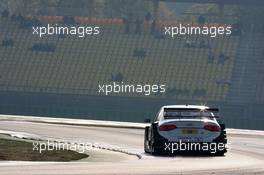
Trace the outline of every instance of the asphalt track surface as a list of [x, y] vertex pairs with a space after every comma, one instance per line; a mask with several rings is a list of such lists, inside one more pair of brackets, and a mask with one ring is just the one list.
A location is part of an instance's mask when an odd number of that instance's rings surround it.
[[85, 142], [94, 143], [108, 147], [118, 148], [129, 153], [134, 153], [140, 155], [140, 159], [134, 155], [103, 150], [106, 154], [96, 161], [82, 161], [62, 163], [50, 162], [41, 163], [39, 162], [0, 162], [0, 175], [32, 175], [51, 175], [70, 174], [74, 175], [99, 174], [195, 174], [199, 175], [202, 174], [228, 174], [233, 175], [264, 174], [264, 134], [259, 134], [252, 130], [252, 133], [244, 134], [234, 132], [228, 133], [228, 140], [231, 147], [225, 157], [197, 156], [175, 156], [171, 157], [161, 156], [152, 156], [144, 153], [143, 148], [144, 129], [138, 129], [115, 128], [105, 127], [77, 126], [54, 124], [26, 122], [27, 121], [0, 121], [0, 130], [3, 130], [33, 134], [47, 139], [64, 140], [76, 142]]

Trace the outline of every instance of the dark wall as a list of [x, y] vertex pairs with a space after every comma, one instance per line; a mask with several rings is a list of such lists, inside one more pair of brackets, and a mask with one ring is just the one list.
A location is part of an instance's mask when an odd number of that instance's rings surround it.
[[[187, 102], [181, 101], [177, 101], [174, 99], [164, 99], [120, 97], [75, 95], [61, 94], [35, 93], [17, 92], [0, 92], [0, 113], [3, 114], [24, 115], [71, 118], [106, 120], [123, 121], [138, 122], [143, 122], [145, 118], [154, 118], [155, 114], [161, 106], [171, 104], [187, 104]], [[264, 129], [263, 122], [263, 118], [254, 118], [250, 113], [257, 110], [256, 108], [232, 105], [225, 103], [213, 103], [209, 102], [205, 105], [219, 107], [221, 112], [221, 116], [226, 123], [228, 127], [233, 128]], [[201, 104], [194, 101], [192, 104]], [[258, 110], [261, 110], [261, 105]]]

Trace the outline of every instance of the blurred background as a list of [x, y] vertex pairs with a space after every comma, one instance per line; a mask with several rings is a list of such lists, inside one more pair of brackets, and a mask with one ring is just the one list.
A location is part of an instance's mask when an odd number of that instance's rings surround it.
[[[90, 119], [143, 122], [145, 118], [153, 118], [161, 106], [169, 104], [203, 104], [220, 108], [221, 116], [226, 123], [227, 127], [256, 129], [264, 129], [264, 6], [264, 2], [259, 0], [113, 0], [0, 0], [0, 114], [9, 114]], [[215, 38], [203, 35], [184, 35], [171, 38], [164, 35], [164, 26], [176, 26], [180, 23], [205, 26], [220, 25], [232, 25], [232, 35], [222, 35]], [[166, 93], [149, 95], [122, 93], [107, 96], [98, 93], [98, 84], [108, 84], [114, 82], [123, 82], [127, 84], [166, 84]], [[58, 24], [68, 26], [100, 26], [100, 35], [81, 37], [69, 35], [58, 35], [39, 37], [32, 34], [32, 26], [43, 26], [48, 24]]]

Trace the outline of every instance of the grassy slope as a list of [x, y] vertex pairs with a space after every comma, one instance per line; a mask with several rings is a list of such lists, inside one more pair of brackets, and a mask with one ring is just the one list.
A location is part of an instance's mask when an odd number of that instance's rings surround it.
[[0, 160], [7, 160], [12, 161], [10, 160], [17, 161], [66, 161], [79, 160], [88, 157], [88, 155], [79, 153], [73, 151], [67, 150], [61, 150], [55, 151], [57, 150], [51, 151], [45, 151], [40, 154], [38, 151], [33, 151], [33, 147], [32, 143], [20, 141], [5, 139], [0, 139]]

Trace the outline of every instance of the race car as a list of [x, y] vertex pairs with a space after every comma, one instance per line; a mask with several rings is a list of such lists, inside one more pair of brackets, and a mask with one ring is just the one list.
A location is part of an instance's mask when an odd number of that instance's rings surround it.
[[[166, 152], [171, 153], [176, 153], [181, 151], [185, 151], [206, 152], [212, 155], [223, 156], [227, 151], [226, 146], [227, 140], [226, 135], [225, 124], [222, 123], [219, 116], [219, 110], [216, 108], [211, 108], [207, 106], [199, 105], [170, 105], [161, 107], [154, 121], [150, 125], [145, 127], [144, 148], [144, 152], [152, 154], [158, 154]], [[187, 149], [186, 144], [191, 145], [194, 145], [196, 149]], [[185, 144], [184, 150], [179, 149], [182, 144]], [[147, 119], [144, 121], [150, 123], [150, 119]], [[209, 150], [213, 148], [213, 151]]]

